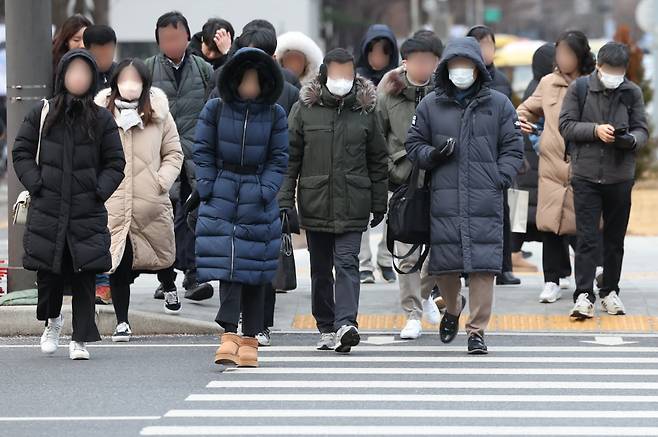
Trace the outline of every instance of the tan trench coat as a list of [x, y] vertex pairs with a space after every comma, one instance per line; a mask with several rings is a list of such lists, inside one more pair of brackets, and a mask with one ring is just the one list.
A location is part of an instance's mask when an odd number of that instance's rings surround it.
[[541, 231], [550, 232], [560, 235], [572, 235], [576, 232], [573, 190], [570, 184], [570, 165], [564, 160], [565, 150], [565, 144], [559, 132], [559, 116], [561, 108], [569, 83], [563, 75], [556, 71], [542, 78], [534, 93], [517, 108], [518, 115], [526, 118], [533, 123], [543, 116], [545, 120], [544, 129], [540, 138], [538, 194], [538, 200], [536, 220], [537, 228]]
[[[160, 89], [153, 87], [150, 92], [150, 96], [154, 117], [151, 123], [142, 129], [136, 126], [126, 131], [119, 129], [126, 160], [125, 177], [120, 186], [106, 203], [108, 214], [108, 225], [111, 235], [112, 273], [116, 270], [123, 256], [128, 236], [133, 247], [133, 271], [153, 271], [170, 267], [175, 262], [175, 246], [173, 209], [169, 196], [169, 190], [178, 176], [183, 162], [183, 155], [175, 122], [170, 113], [167, 97]], [[95, 100], [97, 104], [105, 107], [110, 94], [110, 88], [99, 92]], [[115, 118], [119, 117], [119, 112], [115, 111]]]

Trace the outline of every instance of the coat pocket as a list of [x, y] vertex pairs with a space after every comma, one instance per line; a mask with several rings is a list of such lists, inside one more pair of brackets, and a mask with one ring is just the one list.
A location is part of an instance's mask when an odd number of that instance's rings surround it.
[[330, 180], [328, 175], [319, 175], [315, 176], [300, 177], [298, 188], [298, 201], [300, 213], [302, 217], [309, 217], [327, 219], [330, 211], [330, 201], [328, 181]]
[[357, 220], [369, 218], [371, 210], [372, 186], [371, 179], [365, 176], [353, 175], [346, 175], [348, 203], [348, 210], [346, 215], [348, 219], [355, 219]]

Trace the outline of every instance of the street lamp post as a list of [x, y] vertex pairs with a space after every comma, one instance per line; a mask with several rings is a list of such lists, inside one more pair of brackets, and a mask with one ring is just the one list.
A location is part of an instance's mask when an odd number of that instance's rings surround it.
[[9, 260], [8, 291], [15, 291], [34, 288], [35, 274], [22, 269], [23, 247], [22, 243], [23, 227], [11, 224], [12, 208], [19, 192], [24, 189], [17, 178], [12, 165], [11, 152], [16, 134], [27, 112], [41, 99], [50, 95], [52, 76], [52, 58], [51, 1], [35, 0], [5, 0], [7, 73], [7, 134], [8, 160], [8, 215], [10, 219], [8, 237]]

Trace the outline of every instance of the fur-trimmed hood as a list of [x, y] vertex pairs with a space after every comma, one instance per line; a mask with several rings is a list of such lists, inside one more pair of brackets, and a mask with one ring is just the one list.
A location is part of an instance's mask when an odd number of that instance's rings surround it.
[[304, 74], [299, 79], [303, 86], [310, 82], [316, 77], [323, 60], [323, 52], [313, 39], [301, 32], [295, 31], [291, 31], [280, 35], [277, 39], [277, 47], [275, 53], [277, 61], [282, 64], [285, 53], [291, 50], [299, 51], [305, 55], [307, 64]]
[[[150, 100], [154, 118], [159, 121], [162, 121], [166, 119], [169, 112], [169, 105], [167, 96], [160, 88], [154, 87], [150, 87]], [[107, 107], [108, 100], [111, 93], [111, 88], [106, 88], [97, 93], [94, 100], [96, 104], [103, 107]]]
[[[355, 84], [351, 92], [343, 98], [345, 104], [355, 111], [370, 113], [374, 111], [376, 104], [377, 94], [377, 90], [375, 86], [372, 82], [361, 76], [357, 76], [355, 80]], [[300, 89], [300, 102], [307, 107], [311, 107], [315, 105], [328, 106], [337, 106], [340, 99], [333, 96], [319, 80], [317, 77], [312, 81]]]
[[380, 93], [393, 96], [398, 96], [407, 88], [407, 84], [403, 76], [404, 72], [404, 68], [401, 66], [390, 71], [385, 74], [377, 87], [377, 91]]

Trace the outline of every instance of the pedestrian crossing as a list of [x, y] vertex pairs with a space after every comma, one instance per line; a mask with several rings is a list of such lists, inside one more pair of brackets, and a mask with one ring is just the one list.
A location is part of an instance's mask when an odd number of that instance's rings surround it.
[[228, 368], [191, 393], [174, 408], [164, 413], [157, 425], [143, 427], [140, 435], [161, 436], [187, 435], [246, 436], [426, 436], [430, 435], [481, 436], [658, 436], [658, 348], [634, 346], [586, 346], [572, 340], [568, 346], [491, 346], [489, 356], [467, 356], [462, 347], [401, 345], [359, 346], [348, 356], [314, 350], [311, 346], [276, 346], [259, 350], [261, 367], [252, 369]]

